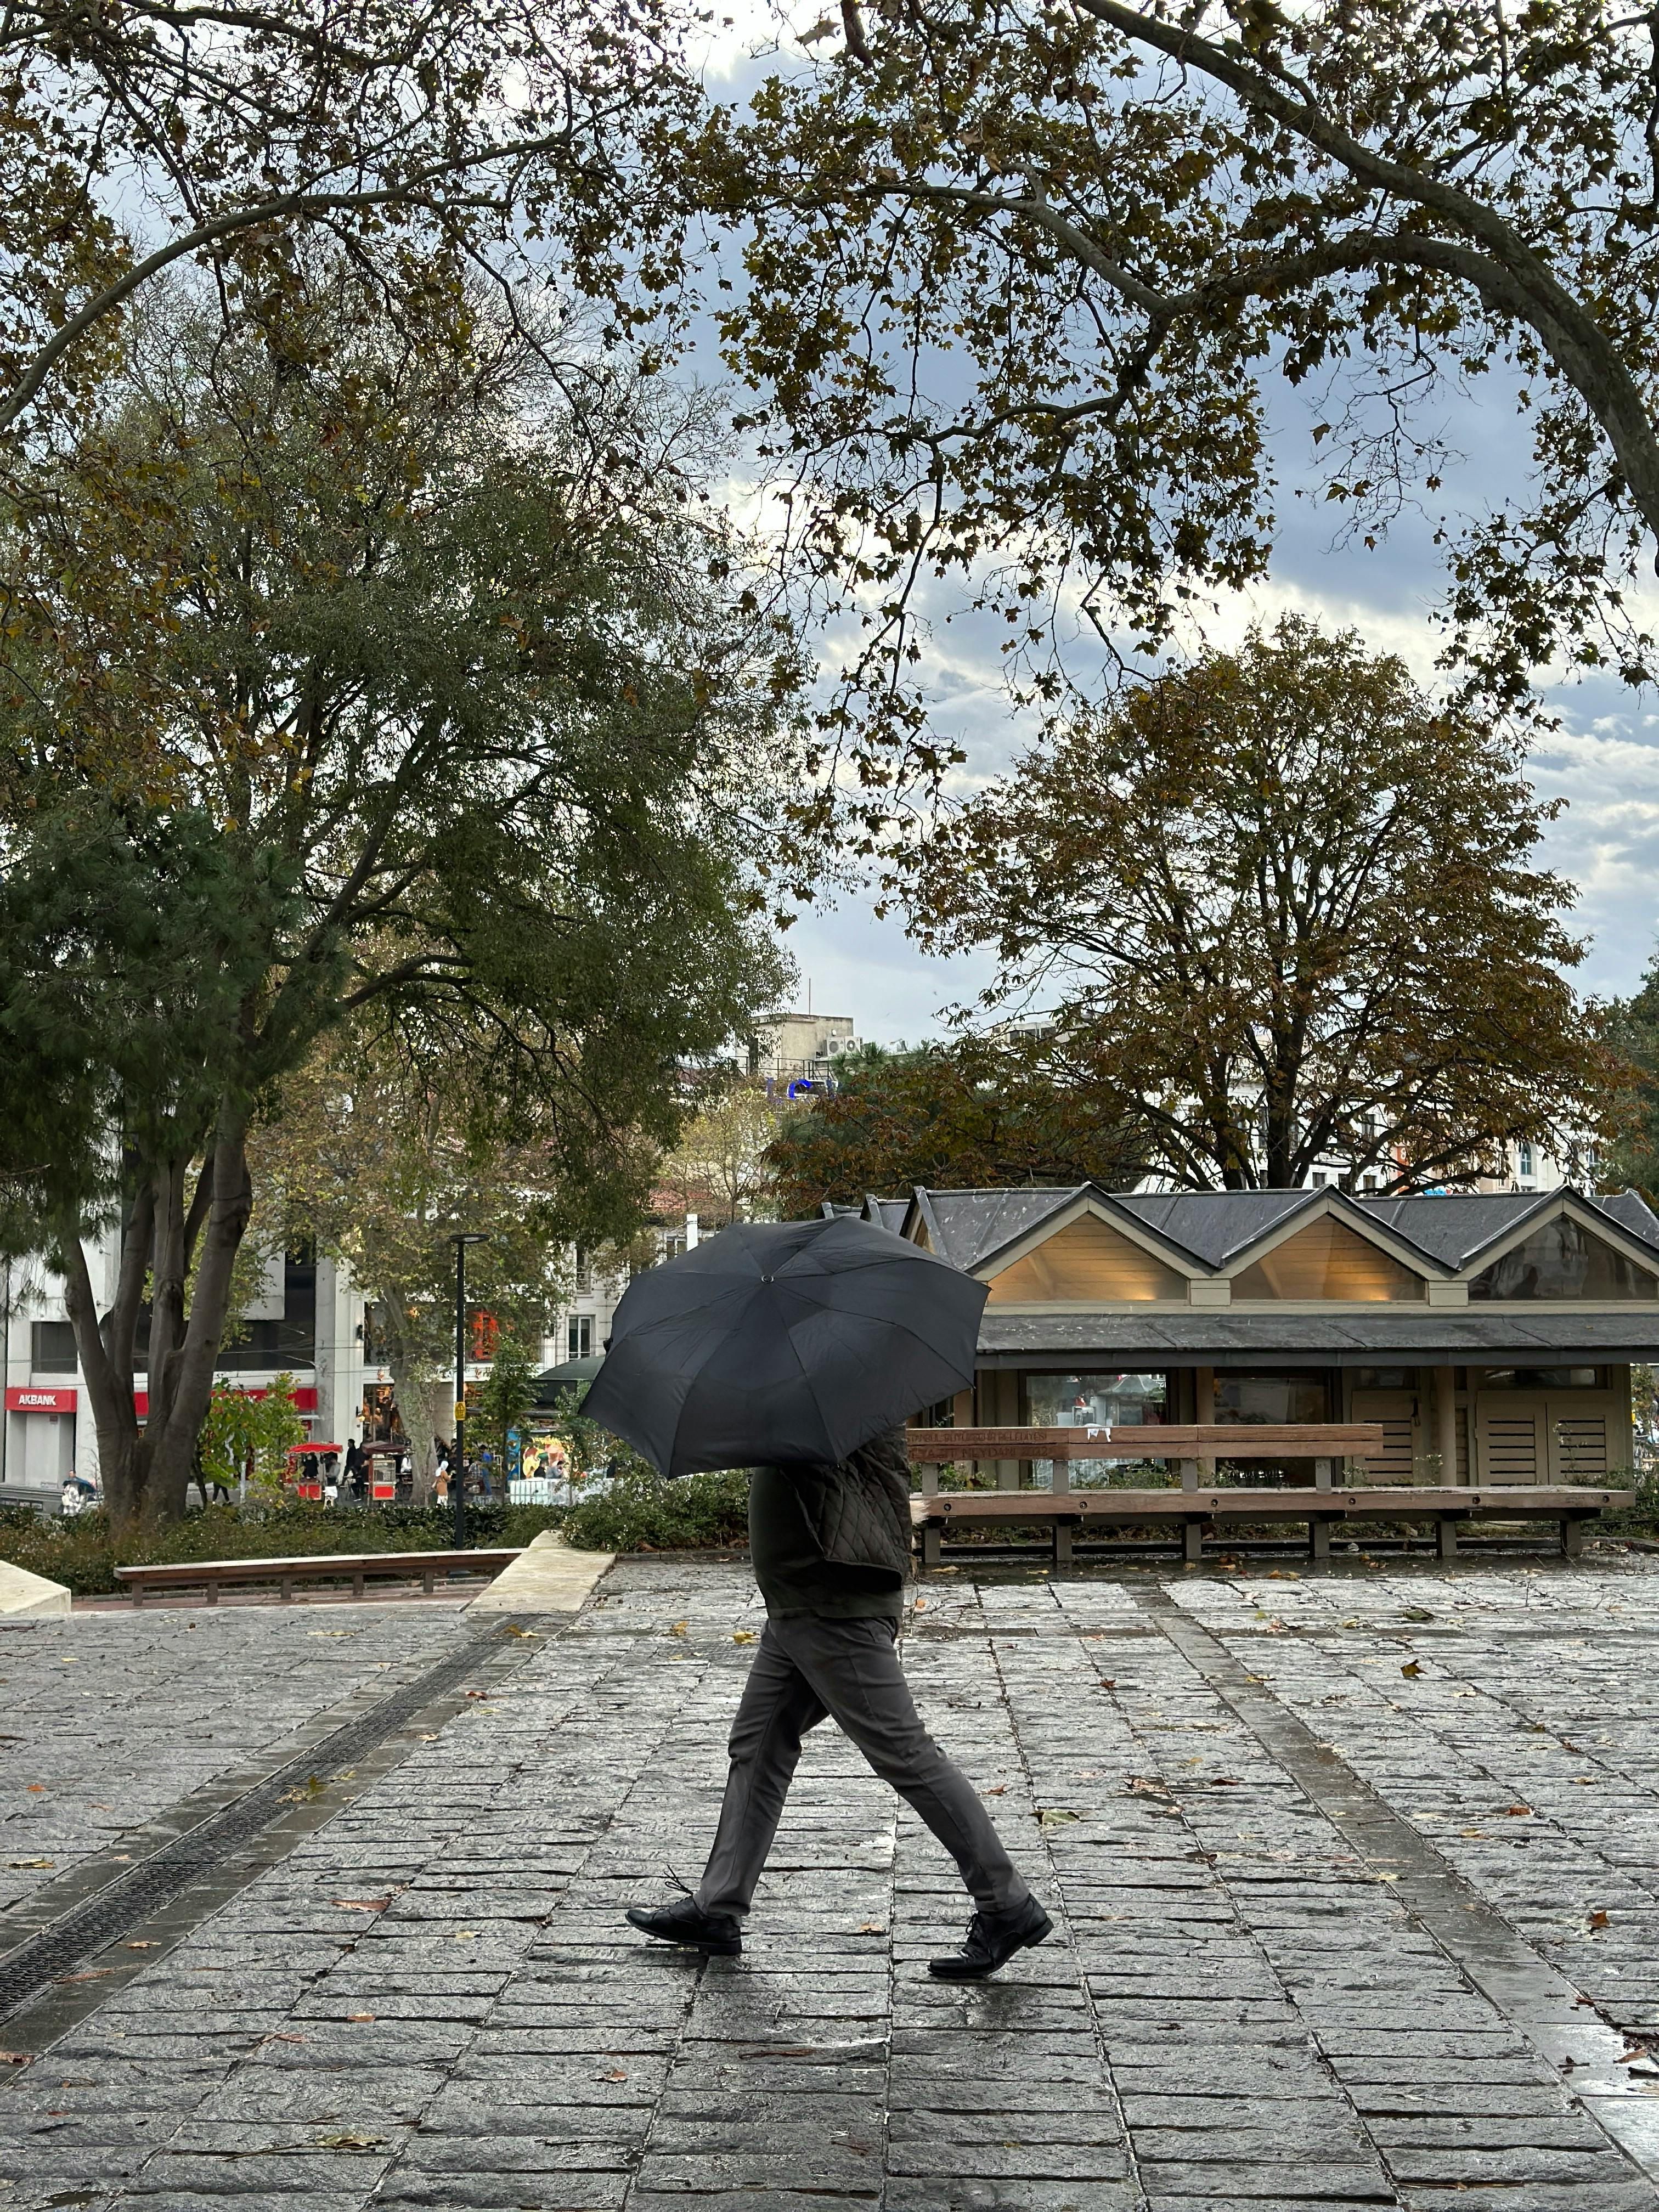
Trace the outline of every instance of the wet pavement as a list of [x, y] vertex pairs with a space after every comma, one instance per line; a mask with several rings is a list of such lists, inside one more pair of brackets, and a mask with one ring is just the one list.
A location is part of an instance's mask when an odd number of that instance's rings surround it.
[[245, 1771], [315, 1741], [319, 1762], [283, 1826], [149, 1922], [140, 1917], [1, 2027], [0, 2212], [149, 2203], [173, 2212], [361, 2212], [368, 2206], [806, 2212], [833, 2198], [908, 2212], [1291, 2212], [1328, 2205], [1659, 2211], [1659, 1578], [1642, 1559], [1589, 1556], [1584, 1564], [1227, 1574], [930, 1575], [906, 1629], [906, 1663], [933, 1730], [969, 1771], [1057, 1922], [1056, 1939], [979, 1987], [932, 1983], [924, 1961], [960, 1936], [966, 1909], [939, 1847], [829, 1728], [811, 1738], [739, 1960], [701, 1963], [634, 1936], [620, 1911], [696, 1878], [718, 1807], [725, 1735], [762, 1619], [740, 1563], [625, 1560], [578, 1620], [500, 1632], [481, 1670], [349, 1770], [329, 1769], [327, 1729], [398, 1685], [408, 1701], [479, 1632], [458, 1609], [386, 1605], [78, 1617], [0, 1630], [4, 1729], [0, 1860], [31, 1927], [112, 1854], [140, 1865], [170, 1802], [204, 1790], [234, 1808]]

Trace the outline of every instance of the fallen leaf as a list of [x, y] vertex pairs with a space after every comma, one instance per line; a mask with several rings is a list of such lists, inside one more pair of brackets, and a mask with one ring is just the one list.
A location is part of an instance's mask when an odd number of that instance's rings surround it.
[[313, 1638], [343, 1638], [351, 1632], [343, 1631], [313, 1631], [307, 1632], [308, 1637]]
[[319, 2147], [338, 2150], [367, 2151], [386, 2147], [386, 2139], [377, 2135], [347, 2132], [316, 2138]]
[[375, 2021], [376, 2016], [373, 2013], [362, 2012], [347, 2015], [348, 2021], [353, 2023], [369, 2023]]
[[1402, 1664], [1401, 1670], [1401, 1675], [1411, 1680], [1420, 1676], [1420, 1664], [1414, 1660]]
[[1214, 1777], [1211, 1778], [1212, 1786], [1221, 1787], [1241, 1786], [1238, 1778], [1226, 1777]]
[[614, 2082], [626, 2081], [629, 2077], [625, 2070], [618, 2069], [612, 2069], [596, 2078]]
[[152, 1942], [148, 1940], [136, 1940], [125, 1942], [124, 1948], [137, 1951], [143, 1951], [157, 1946]]
[[39, 1784], [27, 1785], [27, 1794], [44, 1794], [46, 1786]]
[[32, 2054], [6, 2051], [0, 2051], [0, 2064], [21, 2066], [29, 2063]]
[[1037, 1814], [1040, 1827], [1046, 1829], [1079, 1821], [1083, 1816], [1075, 1811], [1056, 1808], [1038, 1808]]
[[56, 1863], [50, 1858], [38, 1857], [31, 1859], [13, 1860], [8, 1863], [9, 1870], [27, 1870], [53, 1869]]
[[734, 1644], [741, 1645], [753, 1644], [757, 1640], [756, 1632], [745, 1630], [733, 1632], [732, 1639]]
[[525, 1640], [537, 1640], [537, 1632], [525, 1630], [512, 1623], [507, 1623], [506, 1629], [506, 1634]]
[[1007, 1784], [999, 1784], [987, 1789], [981, 1793], [983, 1796], [999, 1796], [1006, 1793]]
[[685, 1637], [689, 1632], [689, 1620], [682, 1620], [671, 1624], [670, 1632], [678, 1637]]
[[1407, 1620], [1418, 1623], [1428, 1622], [1432, 1620], [1434, 1617], [1431, 1613], [1420, 1607], [1412, 1607], [1405, 1610], [1402, 1616]]
[[1610, 1916], [1605, 1910], [1593, 1910], [1587, 1915], [1586, 1923], [1588, 1928], [1592, 1930], [1606, 1928], [1610, 1924]]
[[915, 1610], [918, 1612], [921, 1610], [927, 1609], [927, 1600], [919, 1597], [915, 1603]]
[[1533, 1810], [1529, 1806], [1520, 1803], [1509, 1805], [1505, 1809], [1508, 1815], [1515, 1817], [1530, 1817]]
[[337, 1908], [374, 1911], [384, 1911], [389, 1907], [391, 1900], [389, 1896], [369, 1899], [336, 1899], [330, 1900]]
[[879, 1936], [884, 1935], [887, 1931], [883, 1924], [872, 1923], [861, 1923], [855, 1932]]

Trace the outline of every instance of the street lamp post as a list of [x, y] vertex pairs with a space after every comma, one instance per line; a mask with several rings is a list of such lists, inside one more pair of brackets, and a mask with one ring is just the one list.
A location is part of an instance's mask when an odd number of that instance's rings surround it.
[[454, 1439], [452, 1452], [451, 1484], [454, 1504], [453, 1543], [457, 1549], [465, 1548], [467, 1541], [465, 1494], [466, 1462], [465, 1446], [466, 1415], [465, 1395], [466, 1368], [465, 1252], [468, 1245], [485, 1241], [481, 1233], [462, 1233], [451, 1237], [456, 1255]]

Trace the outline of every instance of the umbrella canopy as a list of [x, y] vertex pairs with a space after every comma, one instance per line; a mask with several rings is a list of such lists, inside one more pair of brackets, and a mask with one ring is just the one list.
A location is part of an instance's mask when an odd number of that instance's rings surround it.
[[832, 1463], [925, 1406], [970, 1384], [986, 1286], [898, 1235], [854, 1217], [735, 1226], [633, 1280], [617, 1310], [606, 1361], [582, 1413], [623, 1437], [666, 1475], [752, 1464]]

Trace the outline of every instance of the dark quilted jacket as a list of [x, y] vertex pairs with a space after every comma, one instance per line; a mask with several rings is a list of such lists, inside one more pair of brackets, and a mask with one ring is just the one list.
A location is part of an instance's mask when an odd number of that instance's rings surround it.
[[836, 1564], [879, 1568], [906, 1580], [909, 1573], [912, 1537], [909, 1471], [902, 1429], [895, 1429], [860, 1448], [842, 1463], [790, 1468], [809, 1527], [825, 1559]]

